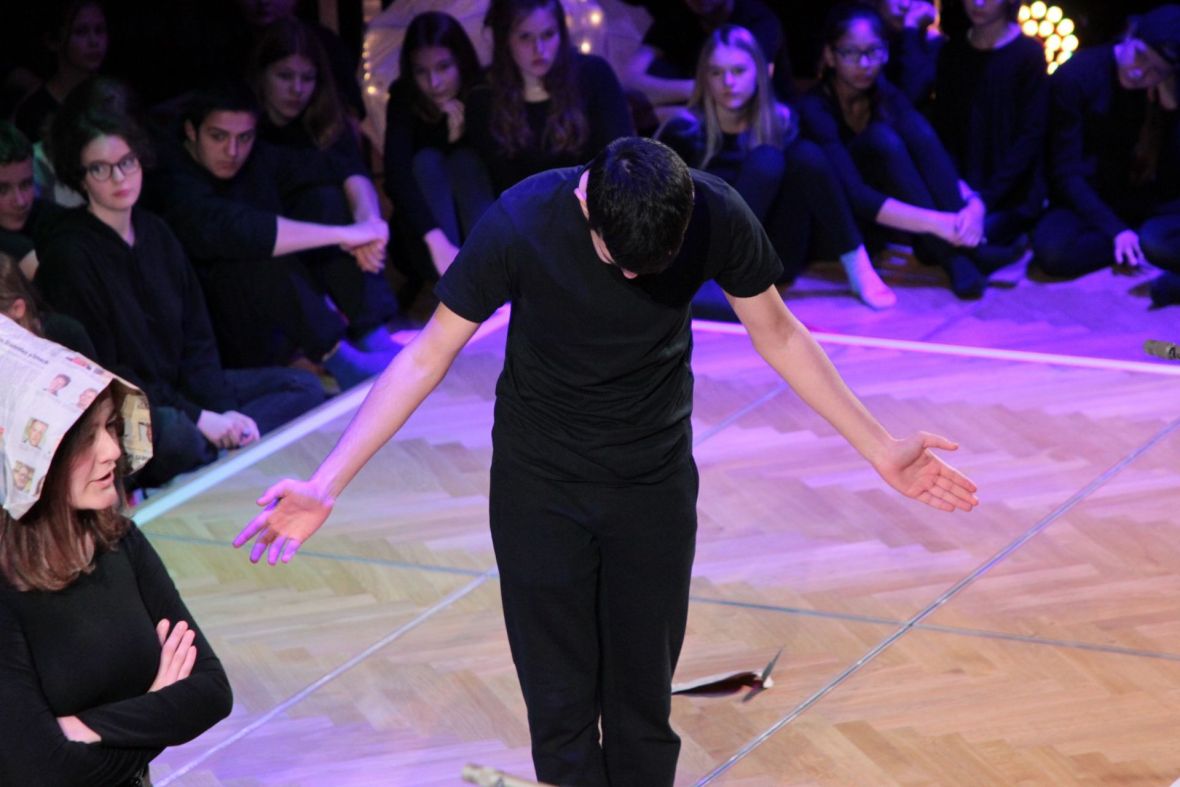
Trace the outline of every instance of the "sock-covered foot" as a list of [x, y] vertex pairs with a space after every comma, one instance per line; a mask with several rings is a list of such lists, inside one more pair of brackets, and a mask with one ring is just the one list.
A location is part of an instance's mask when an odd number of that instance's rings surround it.
[[342, 340], [334, 351], [322, 361], [324, 368], [337, 382], [342, 390], [347, 390], [382, 372], [394, 358], [400, 348], [392, 347], [388, 350], [380, 352], [366, 352], [346, 340]]
[[1021, 259], [1028, 247], [1028, 236], [1022, 235], [1010, 244], [1004, 245], [981, 244], [968, 252], [968, 256], [972, 258], [978, 270], [986, 276]]
[[1153, 305], [1157, 307], [1161, 307], [1169, 305], [1180, 304], [1180, 274], [1172, 272], [1165, 272], [1150, 283], [1150, 294]]
[[955, 295], [963, 300], [976, 299], [982, 297], [986, 284], [985, 278], [978, 269], [973, 261], [967, 257], [960, 254], [954, 254], [950, 259], [947, 265], [947, 272], [950, 278], [950, 286]]
[[851, 290], [863, 302], [871, 308], [881, 310], [894, 306], [897, 300], [896, 295], [880, 278], [873, 266], [867, 253], [862, 246], [857, 250], [841, 256], [840, 260], [847, 274]]
[[353, 345], [364, 352], [388, 352], [392, 350], [396, 351], [397, 346], [393, 341], [389, 330], [382, 326], [378, 326], [359, 338], [350, 340]]

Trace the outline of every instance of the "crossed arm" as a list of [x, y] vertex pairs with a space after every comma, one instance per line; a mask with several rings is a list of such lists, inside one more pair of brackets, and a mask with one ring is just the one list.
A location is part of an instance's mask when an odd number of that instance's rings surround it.
[[955, 450], [958, 446], [946, 438], [923, 432], [899, 440], [891, 436], [850, 390], [810, 333], [787, 308], [772, 286], [757, 296], [746, 298], [727, 296], [735, 312], [747, 330], [757, 351], [811, 408], [833, 425], [895, 490], [942, 511], [970, 511], [978, 502], [975, 483], [933, 454], [929, 449]]

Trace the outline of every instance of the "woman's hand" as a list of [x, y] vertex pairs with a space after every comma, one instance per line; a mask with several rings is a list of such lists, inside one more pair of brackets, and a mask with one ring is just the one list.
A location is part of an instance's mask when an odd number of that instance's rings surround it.
[[250, 555], [251, 562], [257, 563], [265, 553], [270, 565], [289, 562], [303, 543], [321, 527], [331, 513], [335, 501], [326, 492], [310, 482], [284, 479], [268, 489], [256, 503], [265, 509], [251, 520], [233, 541], [233, 546], [238, 549], [257, 536]]
[[62, 732], [69, 741], [88, 744], [101, 742], [101, 737], [74, 715], [65, 717], [58, 717], [57, 721]]
[[1114, 238], [1114, 254], [1116, 266], [1124, 266], [1131, 269], [1140, 267], [1146, 260], [1140, 246], [1139, 235], [1134, 231], [1129, 229], [1121, 232]]
[[955, 229], [956, 240], [954, 245], [972, 248], [978, 246], [983, 240], [986, 213], [986, 209], [982, 201], [976, 196], [967, 201], [965, 207], [956, 214]]
[[448, 143], [453, 143], [463, 136], [465, 129], [465, 108], [462, 102], [456, 99], [451, 99], [440, 106], [446, 118], [448, 135]]
[[184, 621], [180, 621], [170, 628], [170, 622], [166, 619], [162, 619], [155, 628], [161, 647], [161, 656], [157, 674], [148, 691], [154, 692], [186, 678], [191, 674], [197, 655], [195, 644], [195, 631]]
[[880, 459], [874, 462], [874, 467], [885, 481], [900, 493], [940, 510], [949, 512], [957, 510], [970, 511], [979, 503], [976, 484], [933, 453], [930, 449], [957, 450], [958, 445], [944, 437], [920, 431], [902, 440], [894, 440]]

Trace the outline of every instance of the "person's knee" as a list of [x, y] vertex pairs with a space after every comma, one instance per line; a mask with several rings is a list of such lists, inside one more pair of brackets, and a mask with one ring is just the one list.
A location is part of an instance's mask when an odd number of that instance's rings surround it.
[[1174, 271], [1180, 271], [1180, 217], [1150, 219], [1143, 224], [1138, 233], [1140, 247], [1147, 260], [1158, 267]]
[[907, 149], [903, 139], [894, 129], [885, 123], [872, 122], [856, 140], [856, 147], [866, 154], [889, 160], [908, 155]]

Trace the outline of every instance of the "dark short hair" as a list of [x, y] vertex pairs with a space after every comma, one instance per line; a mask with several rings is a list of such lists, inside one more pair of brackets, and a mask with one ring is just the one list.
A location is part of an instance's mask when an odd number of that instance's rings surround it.
[[600, 234], [615, 263], [622, 269], [639, 274], [659, 273], [669, 266], [679, 251], [693, 210], [694, 186], [688, 167], [673, 150], [660, 142], [637, 137], [626, 137], [614, 140], [596, 156], [589, 166], [587, 201], [590, 228]]
[[53, 119], [50, 129], [48, 151], [56, 176], [63, 184], [80, 193], [85, 193], [82, 186], [85, 172], [81, 165], [82, 150], [92, 141], [102, 136], [121, 137], [146, 167], [152, 164], [152, 149], [148, 134], [134, 116], [135, 101], [126, 85], [110, 78], [97, 77], [88, 80], [71, 92]]
[[27, 137], [12, 123], [8, 121], [0, 121], [0, 166], [23, 162], [32, 158], [33, 154], [33, 147]]
[[245, 83], [235, 81], [211, 86], [194, 92], [185, 103], [181, 117], [182, 121], [192, 124], [194, 131], [198, 131], [209, 115], [215, 112], [242, 112], [252, 114], [256, 120], [260, 117], [261, 109], [255, 96]]

